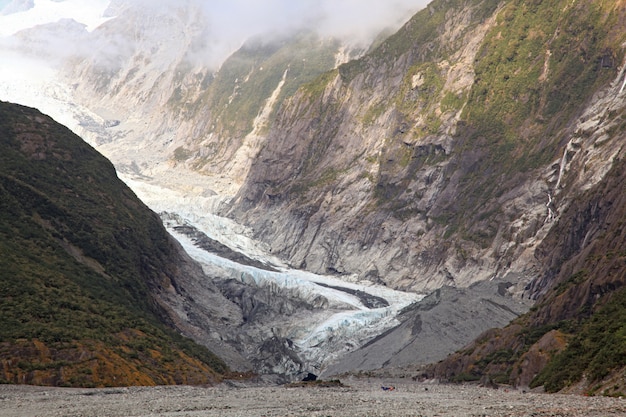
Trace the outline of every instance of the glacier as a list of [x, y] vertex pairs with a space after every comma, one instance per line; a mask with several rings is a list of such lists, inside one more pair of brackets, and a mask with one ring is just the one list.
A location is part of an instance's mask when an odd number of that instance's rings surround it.
[[[286, 323], [279, 336], [293, 340], [298, 348], [303, 360], [321, 372], [326, 365], [350, 350], [356, 349], [389, 328], [399, 324], [395, 317], [402, 309], [424, 298], [423, 294], [401, 292], [367, 282], [356, 282], [356, 277], [323, 276], [291, 268], [269, 252], [268, 246], [251, 238], [252, 232], [234, 221], [214, 214], [223, 200], [229, 197], [217, 195], [205, 185], [210, 179], [192, 172], [178, 173], [169, 175], [163, 172], [152, 177], [138, 176], [128, 173], [118, 172], [118, 176], [133, 190], [144, 203], [157, 213], [169, 213], [179, 218], [179, 222], [164, 222], [169, 231], [182, 245], [192, 258], [201, 263], [207, 274], [238, 279], [246, 284], [261, 287], [273, 286], [305, 301], [312, 301], [321, 296], [329, 301], [328, 309], [309, 316], [308, 322]], [[38, 108], [86, 139], [93, 147], [99, 148], [93, 132], [84, 127], [84, 120], [99, 120], [104, 130], [104, 121], [88, 109], [73, 103], [70, 91], [63, 85], [54, 81], [54, 72], [51, 68], [31, 74], [4, 65], [0, 70], [0, 99]], [[176, 232], [174, 227], [183, 223], [192, 225], [213, 239], [252, 258], [277, 267], [280, 272], [272, 272], [236, 263], [199, 249], [187, 236]], [[390, 304], [387, 308], [368, 309], [354, 296], [327, 286], [342, 287], [360, 291], [385, 299]], [[22, 59], [16, 59], [15, 63], [23, 63]], [[328, 286], [315, 285], [320, 283]]]
[[[398, 291], [366, 281], [357, 281], [356, 276], [339, 277], [315, 274], [305, 271], [291, 268], [280, 260], [268, 253], [266, 247], [251, 238], [252, 232], [229, 219], [213, 214], [223, 197], [215, 195], [206, 197], [201, 194], [172, 189], [125, 174], [120, 174], [120, 178], [150, 207], [156, 212], [169, 213], [164, 223], [169, 231], [182, 245], [190, 256], [200, 263], [209, 276], [227, 277], [238, 280], [247, 285], [270, 289], [276, 293], [287, 293], [290, 297], [300, 299], [314, 305], [322, 298], [327, 301], [325, 309], [308, 315], [307, 319], [284, 324], [277, 335], [294, 341], [303, 360], [320, 373], [327, 365], [349, 351], [359, 347], [388, 329], [399, 324], [396, 317], [401, 310], [422, 299], [425, 295]], [[240, 264], [208, 252], [198, 247], [192, 239], [176, 230], [180, 224], [190, 224], [211, 238], [220, 242], [234, 250], [274, 267], [277, 272]], [[353, 292], [359, 291], [386, 300], [389, 306], [379, 308], [368, 308], [356, 295], [335, 288], [344, 288]], [[188, 173], [192, 177], [198, 174]]]

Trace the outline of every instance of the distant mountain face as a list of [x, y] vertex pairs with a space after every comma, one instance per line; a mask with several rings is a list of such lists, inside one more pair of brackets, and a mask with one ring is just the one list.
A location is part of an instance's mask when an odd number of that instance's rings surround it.
[[[157, 163], [183, 164], [207, 174], [226, 174], [240, 185], [253, 156], [258, 150], [274, 111], [301, 85], [342, 63], [363, 53], [366, 46], [345, 43], [336, 38], [320, 35], [309, 29], [287, 31], [269, 27], [263, 35], [240, 39], [232, 33], [220, 34], [217, 29], [255, 34], [254, 29], [242, 30], [242, 22], [235, 21], [237, 29], [226, 28], [219, 13], [224, 6], [212, 6], [197, 0], [155, 2], [147, 5], [142, 0], [115, 0], [84, 7], [59, 20], [45, 19], [44, 5], [28, 5], [28, 14], [11, 9], [5, 19], [22, 20], [22, 28], [0, 47], [45, 60], [44, 67], [51, 63], [61, 72], [54, 77], [66, 87], [73, 102], [89, 109], [89, 114], [74, 114], [80, 121], [74, 129], [116, 163], [118, 170], [138, 171], [147, 170], [153, 172]], [[98, 21], [93, 17], [103, 3], [110, 3]], [[47, 5], [48, 13], [61, 13], [63, 8]], [[33, 25], [43, 19], [43, 24], [27, 27], [28, 18], [33, 18]], [[233, 19], [232, 10], [226, 18]]]
[[186, 276], [194, 273], [194, 266], [165, 230], [160, 221], [117, 177], [113, 165], [67, 129], [33, 109], [0, 102], [0, 248], [0, 284], [2, 291], [0, 322], [1, 382], [74, 386], [100, 386], [216, 383], [229, 370], [223, 361], [205, 348], [181, 336], [175, 331], [176, 317], [166, 299], [181, 290]]
[[[312, 33], [299, 33], [289, 37], [249, 40], [215, 70], [199, 62], [193, 52], [198, 48], [194, 44], [202, 34], [200, 22], [194, 20], [194, 10], [181, 7], [181, 13], [168, 24], [167, 33], [174, 32], [183, 38], [173, 38], [162, 34], [161, 18], [147, 19], [154, 24], [135, 27], [135, 21], [145, 22], [145, 16], [134, 17], [132, 13], [127, 13], [103, 25], [90, 36], [88, 42], [110, 45], [120, 33], [129, 33], [127, 28], [132, 27], [141, 32], [142, 42], [127, 41], [132, 47], [127, 56], [103, 58], [97, 54], [87, 59], [82, 56], [65, 67], [64, 76], [66, 83], [74, 86], [72, 93], [78, 102], [100, 112], [106, 120], [115, 120], [115, 126], [105, 131], [98, 128], [85, 134], [97, 143], [99, 149], [115, 162], [119, 171], [150, 173], [154, 166], [142, 166], [143, 161], [152, 160], [189, 168], [211, 176], [225, 175], [238, 185], [242, 183], [252, 160], [261, 148], [275, 112], [301, 85], [364, 51], [346, 47], [336, 40], [322, 38]], [[110, 67], [111, 60], [117, 63], [115, 67]], [[140, 149], [129, 153], [129, 148]], [[167, 39], [161, 43], [160, 36]]]

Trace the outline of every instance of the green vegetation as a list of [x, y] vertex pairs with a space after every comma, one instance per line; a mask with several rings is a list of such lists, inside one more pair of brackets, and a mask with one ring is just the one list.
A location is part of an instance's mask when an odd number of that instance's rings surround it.
[[340, 175], [347, 170], [340, 171], [333, 168], [329, 168], [324, 170], [321, 174], [314, 179], [309, 181], [307, 180], [296, 183], [290, 188], [289, 192], [299, 196], [302, 198], [306, 198], [308, 191], [315, 188], [327, 186], [335, 182]]
[[461, 109], [466, 101], [466, 98], [464, 94], [458, 95], [450, 91], [447, 91], [441, 101], [440, 105], [443, 112], [451, 111], [455, 112], [461, 110]]
[[[613, 35], [617, 31], [608, 29], [619, 24], [610, 4], [599, 2], [528, 2], [519, 0], [506, 2], [497, 16], [497, 24], [486, 36], [475, 62], [475, 81], [463, 106], [463, 99], [444, 91], [440, 106], [441, 110], [462, 108], [463, 123], [457, 132], [458, 149], [455, 157], [465, 169], [461, 183], [463, 195], [448, 208], [450, 227], [483, 247], [489, 246], [496, 233], [501, 217], [491, 217], [489, 225], [479, 219], [482, 213], [492, 210], [488, 205], [515, 181], [558, 157], [558, 144], [567, 127], [597, 90], [615, 77], [617, 68], [600, 66], [600, 59], [607, 54], [624, 54], [620, 45], [626, 38], [623, 31], [619, 40]], [[484, 2], [485, 10], [491, 10], [493, 2]], [[438, 125], [432, 124], [425, 133], [437, 129]]]
[[598, 2], [539, 2], [510, 1], [498, 16], [498, 24], [486, 37], [475, 65], [476, 82], [471, 92], [464, 116], [477, 131], [475, 138], [483, 136], [492, 142], [513, 142], [509, 154], [520, 162], [520, 169], [533, 168], [545, 162], [544, 151], [538, 142], [542, 135], [554, 135], [571, 120], [575, 113], [599, 85], [603, 85], [615, 75], [615, 69], [602, 69], [598, 62], [606, 50], [619, 50], [619, 44], [607, 36], [606, 27], [611, 24], [612, 15], [607, 13]]
[[292, 38], [266, 43], [261, 40], [252, 40], [226, 60], [212, 82], [198, 103], [204, 103], [196, 111], [206, 111], [205, 105], [213, 112], [213, 118], [217, 123], [217, 129], [223, 132], [223, 136], [242, 137], [252, 130], [254, 120], [264, 107], [267, 100], [276, 89], [285, 75], [285, 82], [276, 101], [280, 103], [287, 97], [292, 96], [299, 87], [313, 80], [333, 67], [335, 62], [334, 53], [338, 45], [334, 42], [323, 41], [314, 35], [305, 33]]
[[377, 103], [368, 108], [363, 117], [363, 122], [362, 120], [363, 125], [368, 126], [372, 125], [387, 109], [388, 104], [384, 103]]
[[[454, 369], [461, 373], [489, 376], [493, 380], [508, 373], [510, 377], [508, 383], [530, 383], [531, 387], [544, 386], [549, 393], [573, 386], [586, 386], [589, 394], [618, 396], [625, 391], [624, 375], [626, 371], [626, 287], [624, 281], [626, 269], [626, 255], [624, 235], [624, 213], [626, 205], [622, 190], [626, 171], [626, 161], [617, 158], [609, 172], [597, 186], [581, 195], [562, 215], [561, 221], [555, 225], [542, 244], [540, 262], [547, 258], [558, 261], [539, 277], [551, 279], [554, 283], [544, 291], [542, 296], [529, 312], [515, 320], [508, 327], [487, 332], [469, 348], [455, 355], [440, 369]], [[528, 368], [533, 371], [544, 367], [533, 380]], [[612, 225], [603, 230], [597, 231], [597, 224]], [[568, 267], [573, 265], [579, 269], [572, 271]], [[582, 236], [588, 244], [581, 245]]]
[[335, 69], [324, 73], [320, 75], [313, 80], [307, 83], [302, 86], [302, 91], [306, 94], [311, 98], [316, 98], [321, 96], [330, 82], [337, 76], [338, 70]]
[[454, 376], [451, 380], [451, 382], [458, 383], [471, 382], [475, 382], [480, 380], [481, 379], [481, 375], [477, 373], [473, 372], [464, 372]]
[[[422, 11], [413, 16], [409, 22], [400, 30], [383, 42], [371, 55], [378, 59], [383, 59], [390, 63], [411, 50], [436, 43], [437, 38], [440, 34], [441, 27], [446, 21], [446, 14], [451, 10], [459, 9], [461, 5], [469, 3], [477, 8], [472, 15], [474, 21], [479, 22], [492, 15], [499, 2], [495, 0], [472, 0], [468, 2], [463, 2], [459, 0], [438, 0], [431, 3]], [[435, 45], [437, 46], [420, 51], [424, 54], [420, 57], [422, 61], [435, 61], [452, 49], [455, 45]]]
[[406, 114], [414, 114], [419, 111], [430, 110], [441, 101], [440, 95], [444, 84], [444, 80], [440, 71], [436, 63], [432, 62], [427, 62], [421, 64], [415, 65], [408, 70], [405, 76], [396, 100], [396, 108]]
[[[3, 358], [19, 358], [18, 366], [2, 378], [9, 380], [23, 371], [34, 378], [33, 371], [56, 370], [58, 375], [83, 365], [74, 353], [83, 349], [90, 352], [86, 357], [94, 358], [100, 350], [144, 369], [136, 374], [152, 375], [148, 378], [124, 378], [122, 370], [112, 372], [120, 379], [114, 382], [95, 371], [71, 382], [62, 378], [48, 383], [80, 385], [88, 380], [97, 385], [135, 383], [173, 383], [167, 376], [174, 373], [173, 366], [185, 363], [204, 376], [205, 383], [227, 371], [223, 363], [206, 349], [180, 336], [162, 324], [165, 315], [152, 296], [152, 291], [175, 277], [177, 257], [175, 248], [156, 215], [143, 205], [116, 176], [114, 168], [108, 161], [65, 128], [33, 110], [0, 102], [0, 254], [0, 294], [0, 348]], [[45, 362], [37, 362], [37, 357], [45, 357]]]
[[567, 280], [558, 284], [554, 290], [555, 291], [555, 295], [559, 295], [565, 292], [568, 288], [579, 285], [585, 282], [588, 278], [588, 271], [583, 269], [574, 274]]
[[352, 60], [343, 64], [338, 67], [338, 72], [342, 79], [346, 83], [350, 83], [357, 76], [364, 73], [368, 68], [368, 63], [369, 61], [367, 56], [358, 59]]
[[566, 348], [553, 359], [532, 382], [532, 386], [538, 386], [543, 385], [548, 392], [555, 392], [578, 381], [585, 375], [591, 381], [600, 381], [611, 372], [623, 368], [626, 363], [626, 289], [621, 289], [613, 294], [609, 301], [589, 318], [583, 321], [571, 332], [575, 335]]

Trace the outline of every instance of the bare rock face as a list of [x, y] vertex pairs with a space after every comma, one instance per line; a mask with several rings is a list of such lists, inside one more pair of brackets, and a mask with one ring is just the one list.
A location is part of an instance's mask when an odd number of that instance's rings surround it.
[[[436, 1], [372, 53], [344, 65], [300, 89], [279, 111], [242, 187], [227, 212], [254, 228], [256, 235], [295, 266], [323, 273], [352, 274], [398, 288], [419, 291], [436, 289], [444, 285], [462, 286], [511, 272], [525, 278], [511, 290], [521, 294], [538, 269], [534, 251], [574, 197], [603, 177], [620, 151], [622, 101], [618, 98], [625, 74], [617, 66], [590, 59], [583, 72], [572, 72], [553, 61], [553, 37], [564, 36], [555, 26], [551, 36], [541, 35], [541, 46], [536, 52], [546, 59], [531, 62], [513, 55], [498, 68], [501, 44], [532, 25], [547, 33], [554, 24], [546, 21], [528, 23], [514, 13], [515, 6], [492, 7], [482, 2], [453, 9]], [[623, 50], [610, 35], [588, 45], [594, 57], [615, 54], [613, 62], [622, 62]], [[588, 3], [570, 11], [563, 19], [580, 22], [595, 19], [583, 13]], [[574, 86], [575, 96], [560, 100], [553, 92], [566, 84]], [[606, 19], [606, 31], [617, 35], [617, 27]], [[526, 295], [536, 297], [536, 291], [530, 288]], [[507, 29], [504, 21], [508, 19], [515, 23]]]
[[[250, 174], [235, 204], [234, 213], [244, 221], [253, 224], [260, 238], [272, 244], [273, 251], [280, 253], [295, 265], [319, 272], [356, 273], [363, 278], [384, 282], [395, 287], [416, 290], [433, 289], [445, 285], [464, 285], [489, 276], [488, 270], [496, 267], [492, 260], [484, 259], [477, 266], [475, 245], [461, 244], [465, 259], [457, 259], [446, 246], [436, 244], [443, 229], [437, 226], [437, 218], [444, 216], [442, 202], [454, 198], [458, 180], [450, 175], [454, 140], [450, 134], [457, 129], [458, 110], [441, 115], [442, 124], [439, 135], [425, 134], [426, 122], [421, 115], [412, 114], [412, 120], [391, 102], [393, 97], [413, 102], [411, 112], [439, 111], [429, 97], [439, 92], [424, 81], [433, 69], [421, 62], [420, 51], [411, 50], [392, 63], [383, 62], [382, 58], [368, 56], [328, 74], [326, 79], [300, 90], [282, 111], [267, 137], [265, 146], [253, 163]], [[455, 56], [459, 63], [471, 61], [490, 23], [486, 22], [481, 28], [455, 40], [475, 47], [461, 49]], [[435, 76], [447, 81], [454, 90], [467, 88], [465, 79], [472, 69], [465, 67], [463, 77], [459, 78], [457, 66], [446, 63], [446, 68]], [[462, 157], [467, 168], [481, 156], [469, 153]]]
[[522, 386], [545, 385], [548, 391], [568, 389], [578, 392], [609, 393], [623, 389], [624, 362], [610, 353], [621, 349], [622, 341], [612, 337], [622, 325], [624, 290], [624, 230], [622, 226], [626, 202], [622, 188], [625, 172], [624, 161], [621, 157], [602, 181], [570, 204], [562, 214], [561, 220], [540, 245], [538, 255], [546, 267], [530, 287], [542, 290], [537, 303], [528, 313], [502, 329], [494, 330], [481, 336], [462, 350], [430, 368], [428, 375], [444, 379], [478, 378], [488, 374], [502, 382]]
[[86, 138], [97, 145], [99, 150], [112, 160], [120, 171], [151, 176], [166, 175], [168, 170], [178, 167], [195, 170], [213, 178], [212, 188], [229, 195], [242, 183], [252, 160], [264, 142], [264, 138], [275, 111], [286, 97], [290, 95], [302, 84], [337, 65], [340, 52], [346, 60], [363, 52], [358, 49], [346, 47], [334, 39], [323, 39], [312, 33], [299, 33], [281, 37], [272, 35], [270, 39], [248, 39], [243, 46], [223, 62], [212, 62], [204, 55], [210, 55], [211, 19], [207, 14], [210, 7], [196, 0], [142, 7], [141, 2], [119, 0], [110, 5], [110, 13], [115, 16], [92, 32], [82, 36], [79, 43], [97, 49], [98, 53], [77, 52], [63, 68], [63, 81], [69, 85], [74, 99], [94, 112], [93, 118], [81, 124]]

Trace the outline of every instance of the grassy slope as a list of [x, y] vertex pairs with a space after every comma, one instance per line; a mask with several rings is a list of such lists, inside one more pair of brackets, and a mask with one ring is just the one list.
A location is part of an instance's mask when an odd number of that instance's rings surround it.
[[217, 380], [226, 369], [222, 362], [205, 349], [179, 336], [161, 323], [162, 313], [150, 296], [150, 289], [169, 282], [176, 274], [174, 248], [159, 220], [116, 176], [113, 165], [64, 127], [33, 110], [0, 102], [0, 281], [0, 355], [2, 359], [0, 378], [6, 382], [80, 386], [126, 385], [132, 384], [205, 383]]
[[[497, 14], [497, 24], [486, 36], [474, 65], [475, 81], [469, 92], [461, 118], [464, 124], [456, 134], [458, 146], [454, 164], [460, 168], [463, 175], [460, 184], [461, 195], [456, 201], [440, 206], [440, 214], [451, 230], [457, 230], [460, 236], [488, 247], [505, 219], [492, 215], [498, 212], [499, 197], [517, 185], [537, 169], [558, 158], [567, 135], [567, 128], [596, 91], [616, 77], [617, 67], [602, 68], [599, 61], [604, 54], [613, 54], [616, 62], [621, 62], [623, 36], [617, 15], [609, 2], [540, 2], [508, 1]], [[466, 155], [478, 155], [477, 159], [466, 159]], [[493, 2], [483, 2], [490, 7]]]
[[[261, 40], [251, 40], [245, 44], [224, 62], [217, 73], [206, 84], [197, 98], [186, 97], [177, 90], [170, 99], [168, 105], [174, 110], [178, 109], [187, 113], [186, 117], [194, 118], [198, 125], [205, 124], [208, 132], [217, 134], [224, 139], [217, 143], [212, 143], [208, 149], [203, 149], [203, 155], [193, 163], [196, 168], [201, 168], [215, 157], [220, 158], [228, 157], [228, 150], [233, 151], [238, 147], [245, 136], [253, 130], [255, 118], [260, 114], [285, 75], [284, 83], [273, 109], [274, 112], [286, 98], [292, 95], [300, 86], [333, 67], [338, 43], [331, 40], [322, 40], [311, 34], [302, 33], [289, 38], [265, 43]], [[193, 158], [193, 152], [180, 149], [175, 157], [178, 161]]]
[[[464, 180], [464, 198], [450, 208], [451, 214], [446, 220], [467, 236], [475, 236], [480, 223], [479, 211], [490, 206], [490, 200], [508, 186], [507, 181], [499, 182], [492, 178], [513, 178], [524, 175], [558, 157], [568, 127], [593, 94], [616, 76], [617, 66], [604, 67], [603, 58], [622, 63], [624, 8], [614, 1], [552, 2], [509, 1], [498, 14], [498, 25], [487, 36], [475, 64], [476, 78], [463, 113], [466, 128], [459, 135], [466, 143], [465, 148], [483, 152], [480, 164], [470, 168], [476, 173]], [[611, 224], [618, 227], [586, 237], [594, 243], [586, 248], [554, 255], [561, 258], [559, 269], [555, 270], [554, 286], [529, 313], [502, 330], [489, 331], [465, 349], [432, 368], [433, 375], [455, 381], [488, 379], [503, 383], [543, 385], [550, 391], [557, 391], [585, 379], [590, 393], [603, 392], [612, 395], [624, 391], [623, 377], [608, 390], [602, 381], [623, 373], [626, 362], [624, 319], [626, 312], [624, 301], [624, 239], [621, 219], [626, 208], [618, 192], [623, 186], [624, 162], [618, 162], [606, 180], [593, 191], [586, 194], [561, 217], [568, 220], [554, 229], [543, 244], [543, 250], [556, 253], [562, 241], [582, 241], [585, 231], [591, 233], [598, 224]], [[593, 217], [590, 212], [598, 205], [610, 209]], [[476, 220], [462, 223], [455, 212]], [[493, 222], [498, 218], [488, 217], [484, 221]], [[477, 236], [489, 239], [494, 236]]]

